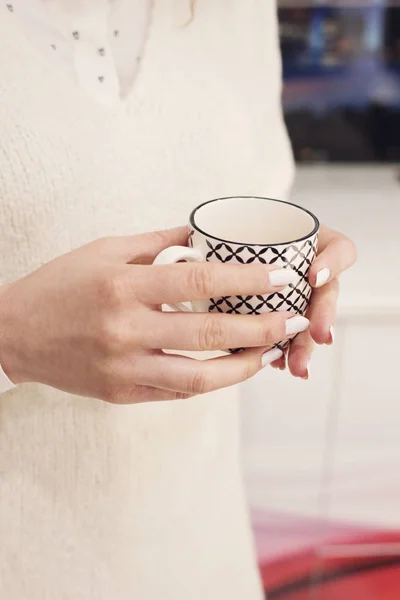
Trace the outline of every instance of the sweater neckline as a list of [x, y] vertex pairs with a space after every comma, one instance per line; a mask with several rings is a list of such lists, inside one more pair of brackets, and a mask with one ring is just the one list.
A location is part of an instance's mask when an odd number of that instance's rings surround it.
[[47, 54], [57, 70], [64, 69], [72, 73], [75, 85], [78, 85], [98, 103], [114, 105], [131, 95], [145, 57], [145, 49], [149, 41], [154, 8], [154, 0], [142, 0], [134, 3], [129, 0], [29, 0], [6, 0], [5, 7], [11, 17], [18, 20], [29, 40]]

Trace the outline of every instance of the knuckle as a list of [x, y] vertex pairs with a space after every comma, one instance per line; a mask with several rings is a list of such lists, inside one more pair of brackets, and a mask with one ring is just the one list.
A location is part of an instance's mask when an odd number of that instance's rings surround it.
[[120, 318], [106, 317], [101, 322], [97, 330], [98, 343], [107, 356], [118, 356], [126, 349], [127, 341], [127, 337], [126, 328]]
[[274, 342], [278, 342], [285, 337], [285, 322], [286, 320], [284, 315], [277, 313], [267, 315], [260, 326], [260, 341], [259, 346], [268, 346]]
[[166, 230], [161, 230], [159, 231], [155, 231], [145, 234], [149, 236], [147, 241], [148, 241], [150, 246], [159, 247], [167, 247], [171, 245], [170, 233]]
[[154, 238], [154, 239], [158, 240], [163, 243], [170, 243], [170, 232], [167, 230], [160, 230], [153, 232]]
[[114, 273], [107, 272], [101, 274], [101, 276], [97, 279], [95, 293], [97, 298], [101, 305], [107, 309], [116, 309], [120, 308], [124, 301], [125, 297], [125, 282], [119, 273]]
[[206, 315], [203, 323], [198, 332], [198, 346], [200, 350], [214, 350], [224, 349], [226, 345], [227, 335], [225, 328], [220, 319], [219, 319], [212, 315]]
[[269, 325], [267, 325], [262, 328], [259, 333], [258, 347], [269, 346], [271, 342], [276, 340], [277, 338], [278, 337], [274, 331], [274, 328]]
[[271, 322], [271, 316], [268, 316], [268, 318], [260, 320], [262, 321], [259, 326], [258, 336], [259, 336], [258, 342], [260, 342], [256, 345], [260, 347], [264, 346], [268, 346], [272, 340], [274, 340], [276, 336], [275, 328]]
[[356, 262], [358, 255], [357, 247], [353, 240], [346, 236], [338, 233], [333, 241], [336, 241], [335, 246], [336, 253], [339, 260], [348, 267]]
[[340, 282], [338, 277], [336, 277], [331, 280], [331, 290], [332, 288], [335, 294], [339, 294], [340, 290]]
[[110, 387], [106, 393], [105, 401], [111, 404], [118, 405], [136, 404], [146, 400], [145, 394], [146, 390], [145, 386], [127, 385], [115, 385]]
[[114, 242], [115, 238], [111, 236], [103, 236], [105, 237], [98, 238], [89, 242], [90, 243], [86, 244], [86, 248], [94, 251], [98, 254], [99, 252], [106, 251], [111, 247], [112, 249]]
[[175, 392], [173, 395], [173, 399], [176, 400], [185, 400], [189, 398], [190, 398], [190, 394], [185, 393], [181, 392]]
[[111, 249], [114, 247], [115, 241], [116, 238], [111, 236], [104, 236], [92, 242], [92, 245], [95, 247], [106, 250]]
[[191, 267], [189, 270], [189, 287], [195, 293], [197, 297], [201, 299], [211, 297], [215, 288], [215, 278], [213, 270], [208, 263], [191, 263]]
[[247, 360], [243, 366], [242, 371], [242, 381], [246, 381], [252, 378], [257, 374], [259, 370], [259, 366], [257, 364], [254, 360]]
[[182, 400], [186, 400], [196, 395], [197, 394], [191, 393], [191, 394], [184, 392], [171, 391], [170, 393], [170, 397], [165, 397], [162, 399], [167, 400], [178, 401]]
[[209, 392], [213, 389], [212, 383], [209, 378], [204, 372], [199, 370], [194, 372], [188, 386], [187, 393], [191, 395], [200, 395], [205, 394]]
[[102, 396], [102, 400], [110, 404], [114, 404], [116, 405], [125, 403], [124, 400], [125, 396], [123, 392], [123, 388], [120, 386], [106, 386], [103, 391]]

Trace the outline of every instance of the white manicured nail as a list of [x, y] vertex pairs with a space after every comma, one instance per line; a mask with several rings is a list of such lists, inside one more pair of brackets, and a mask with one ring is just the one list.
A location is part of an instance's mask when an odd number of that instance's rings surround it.
[[333, 344], [335, 340], [335, 330], [333, 324], [330, 328], [331, 344]]
[[286, 286], [290, 284], [294, 284], [299, 278], [296, 272], [292, 269], [277, 269], [269, 273], [269, 277], [270, 285], [274, 287], [279, 287]]
[[326, 284], [330, 277], [330, 272], [329, 268], [322, 268], [317, 274], [316, 279], [316, 283], [315, 287], [318, 288]]
[[294, 316], [296, 317], [289, 318], [286, 322], [286, 336], [293, 335], [305, 331], [309, 326], [310, 322], [307, 318], [300, 316]]
[[283, 351], [278, 348], [273, 348], [275, 349], [270, 350], [263, 354], [262, 359], [262, 368], [264, 368], [279, 359], [283, 356]]

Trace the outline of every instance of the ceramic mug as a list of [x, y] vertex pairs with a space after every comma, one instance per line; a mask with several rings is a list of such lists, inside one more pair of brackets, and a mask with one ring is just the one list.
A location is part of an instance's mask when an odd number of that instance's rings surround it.
[[[173, 310], [184, 311], [256, 315], [276, 311], [286, 311], [303, 316], [308, 308], [311, 292], [311, 288], [308, 279], [308, 272], [317, 252], [319, 225], [317, 217], [304, 208], [288, 202], [266, 198], [241, 196], [217, 199], [206, 202], [194, 209], [190, 216], [188, 247], [171, 247], [160, 253], [153, 264], [170, 264], [184, 261], [189, 262], [198, 262], [202, 261], [247, 264], [257, 262], [273, 265], [278, 268], [292, 269], [297, 276], [294, 282], [281, 291], [267, 295], [224, 297], [192, 302], [190, 306], [182, 303], [170, 305]], [[282, 349], [288, 344], [286, 340], [275, 346]]]

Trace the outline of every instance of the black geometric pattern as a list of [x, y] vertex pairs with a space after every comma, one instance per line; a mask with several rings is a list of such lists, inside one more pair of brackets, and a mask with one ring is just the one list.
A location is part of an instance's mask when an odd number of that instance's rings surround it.
[[[256, 262], [274, 265], [280, 268], [286, 268], [294, 270], [298, 276], [298, 281], [286, 287], [284, 291], [268, 295], [224, 297], [210, 299], [209, 312], [216, 312], [232, 314], [239, 314], [258, 315], [268, 312], [287, 311], [300, 315], [304, 315], [308, 306], [312, 290], [308, 282], [308, 272], [317, 252], [318, 240], [318, 233], [311, 238], [295, 243], [276, 246], [259, 246], [235, 245], [206, 238], [191, 228], [189, 239], [189, 246], [199, 246], [197, 242], [201, 242], [202, 251], [206, 251], [206, 260], [213, 262], [248, 264]], [[275, 345], [283, 350], [287, 346], [288, 341]]]

